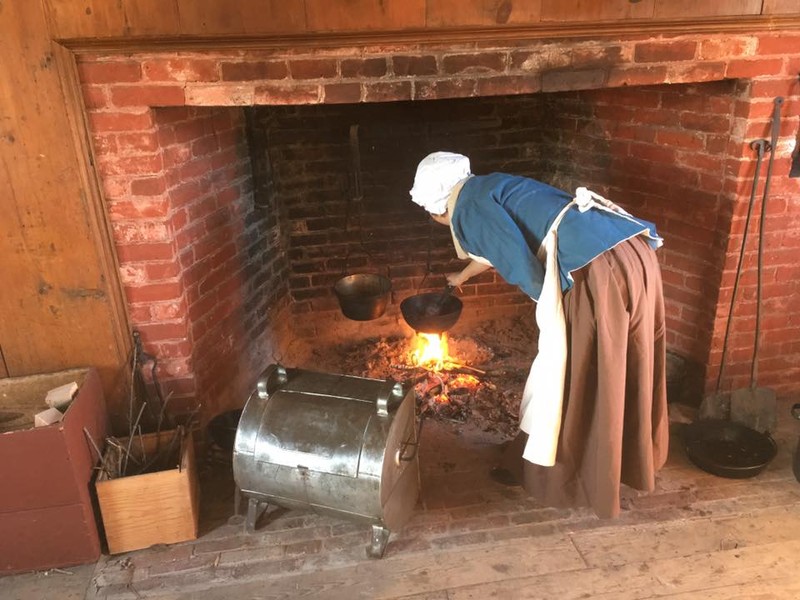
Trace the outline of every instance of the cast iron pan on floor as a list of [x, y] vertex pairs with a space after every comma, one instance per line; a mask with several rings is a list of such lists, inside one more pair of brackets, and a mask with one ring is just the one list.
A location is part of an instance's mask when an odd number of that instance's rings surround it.
[[715, 419], [707, 419], [693, 422], [684, 428], [682, 435], [686, 452], [692, 462], [705, 471], [721, 477], [741, 479], [752, 477], [760, 473], [774, 458], [777, 452], [777, 447], [772, 437], [735, 422]]

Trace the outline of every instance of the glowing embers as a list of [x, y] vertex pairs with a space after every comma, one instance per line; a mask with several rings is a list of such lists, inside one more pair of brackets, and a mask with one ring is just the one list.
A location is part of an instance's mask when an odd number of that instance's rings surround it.
[[422, 374], [415, 379], [415, 389], [421, 414], [431, 410], [440, 416], [460, 420], [465, 419], [468, 413], [467, 403], [481, 386], [481, 381], [472, 374], [463, 372], [466, 370], [477, 374], [483, 374], [480, 370], [471, 368], [459, 363], [454, 357], [450, 356], [447, 335], [428, 334], [420, 333], [414, 337], [409, 355], [409, 361], [412, 366], [423, 370]]

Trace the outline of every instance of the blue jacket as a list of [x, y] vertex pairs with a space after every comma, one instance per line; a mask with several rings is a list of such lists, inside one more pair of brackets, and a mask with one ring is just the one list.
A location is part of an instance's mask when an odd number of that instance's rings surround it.
[[[463, 185], [451, 218], [453, 232], [464, 250], [472, 254], [486, 258], [507, 282], [518, 286], [534, 300], [538, 300], [544, 276], [544, 266], [536, 257], [537, 250], [557, 215], [573, 196], [556, 188], [529, 178], [498, 173], [471, 177]], [[574, 206], [565, 215], [558, 228], [558, 260], [562, 292], [568, 290], [573, 284], [571, 272], [584, 266], [597, 256], [626, 240], [641, 234], [648, 236], [652, 247], [657, 248], [659, 240], [653, 223], [638, 219], [630, 219], [594, 208], [582, 213]]]

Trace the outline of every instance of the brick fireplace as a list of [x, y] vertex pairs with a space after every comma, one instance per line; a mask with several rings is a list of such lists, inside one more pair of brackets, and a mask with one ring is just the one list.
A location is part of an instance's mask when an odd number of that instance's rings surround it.
[[[291, 361], [291, 344], [333, 336], [368, 336], [380, 331], [404, 332], [398, 302], [420, 287], [440, 287], [444, 271], [456, 269], [446, 229], [429, 227], [426, 216], [407, 199], [416, 162], [429, 151], [447, 149], [471, 155], [474, 172], [505, 171], [532, 176], [568, 190], [584, 184], [658, 225], [667, 242], [659, 254], [664, 274], [670, 349], [698, 366], [706, 391], [715, 384], [755, 161], [749, 142], [768, 135], [774, 96], [785, 97], [768, 208], [766, 276], [760, 383], [787, 395], [800, 391], [800, 329], [791, 308], [800, 289], [798, 180], [787, 178], [800, 109], [800, 35], [771, 34], [544, 41], [502, 40], [442, 45], [391, 43], [366, 47], [205, 49], [126, 54], [80, 53], [79, 72], [93, 140], [95, 164], [101, 179], [132, 326], [141, 331], [147, 350], [160, 358], [162, 381], [178, 406], [202, 405], [205, 418], [243, 403], [258, 371], [273, 360]], [[384, 318], [370, 323], [348, 322], [339, 312], [331, 286], [344, 272], [362, 271], [388, 273], [393, 285], [392, 302]], [[747, 385], [754, 327], [755, 243], [749, 243], [742, 287], [735, 311], [724, 389]], [[531, 310], [527, 300], [489, 273], [464, 288], [464, 322]], [[349, 133], [357, 125], [364, 198], [354, 198]]]

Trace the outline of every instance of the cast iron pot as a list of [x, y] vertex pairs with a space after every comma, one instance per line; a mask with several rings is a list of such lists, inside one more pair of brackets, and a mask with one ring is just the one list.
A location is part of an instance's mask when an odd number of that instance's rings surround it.
[[384, 314], [388, 301], [391, 288], [391, 281], [386, 277], [375, 274], [352, 274], [339, 279], [334, 286], [334, 291], [339, 301], [340, 307], [344, 316], [352, 320], [365, 321], [376, 319]]
[[406, 322], [416, 331], [421, 333], [440, 334], [450, 329], [459, 319], [463, 306], [463, 302], [452, 294], [453, 287], [448, 286], [444, 292], [435, 292], [412, 295], [403, 300], [400, 305], [401, 312]]
[[776, 442], [768, 434], [762, 433], [736, 422], [712, 419], [694, 421], [683, 429], [683, 439], [687, 455], [693, 463], [705, 471], [721, 477], [740, 479], [756, 476], [772, 461], [777, 452]]

